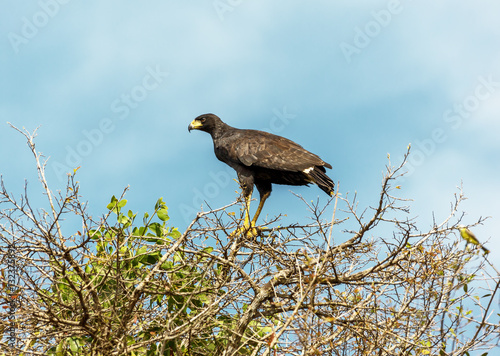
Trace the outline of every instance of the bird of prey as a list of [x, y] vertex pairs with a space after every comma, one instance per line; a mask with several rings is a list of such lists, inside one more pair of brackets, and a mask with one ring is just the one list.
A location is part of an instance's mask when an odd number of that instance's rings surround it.
[[[272, 190], [272, 184], [295, 185], [307, 185], [311, 183], [315, 184], [330, 196], [334, 196], [334, 184], [331, 178], [326, 175], [325, 167], [330, 169], [333, 167], [318, 156], [306, 150], [296, 143], [286, 138], [262, 131], [245, 129], [237, 129], [226, 124], [217, 116], [213, 114], [204, 114], [195, 118], [188, 126], [188, 130], [200, 130], [209, 133], [212, 138], [216, 157], [221, 161], [229, 165], [236, 171], [245, 201], [246, 212], [242, 231], [250, 235], [257, 235], [255, 225], [266, 200], [270, 195]], [[254, 184], [260, 195], [260, 201], [254, 217], [250, 220], [249, 211], [251, 198]], [[243, 232], [238, 230], [234, 233]]]
[[479, 246], [487, 255], [490, 251], [481, 244], [476, 237], [468, 228], [463, 225], [458, 225], [457, 229], [458, 228], [460, 232], [462, 238], [469, 243]]

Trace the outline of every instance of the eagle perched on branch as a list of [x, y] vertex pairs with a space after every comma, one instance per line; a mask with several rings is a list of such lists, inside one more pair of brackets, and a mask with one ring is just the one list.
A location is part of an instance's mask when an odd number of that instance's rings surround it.
[[[272, 189], [272, 184], [295, 185], [306, 185], [313, 183], [330, 196], [334, 195], [334, 184], [331, 178], [326, 175], [325, 167], [330, 169], [333, 167], [318, 156], [306, 150], [296, 143], [288, 139], [269, 133], [257, 130], [239, 129], [230, 126], [225, 123], [217, 116], [213, 114], [205, 114], [197, 117], [189, 124], [188, 130], [200, 130], [209, 133], [213, 140], [215, 154], [218, 159], [232, 167], [237, 173], [239, 181], [246, 204], [246, 210], [244, 224], [244, 229], [247, 233], [256, 234], [255, 224], [261, 212], [266, 199], [270, 196]], [[254, 185], [260, 193], [260, 202], [252, 221], [249, 216], [250, 202]]]

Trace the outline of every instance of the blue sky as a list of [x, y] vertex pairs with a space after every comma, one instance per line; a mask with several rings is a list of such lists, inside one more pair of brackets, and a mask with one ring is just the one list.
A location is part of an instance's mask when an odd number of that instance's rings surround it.
[[[47, 165], [48, 180], [54, 190], [64, 187], [65, 172], [81, 165], [78, 175], [84, 199], [89, 201], [92, 214], [102, 214], [109, 199], [130, 184], [129, 201], [134, 212], [151, 211], [157, 198], [163, 197], [170, 209], [171, 224], [184, 228], [203, 199], [216, 208], [236, 199], [235, 174], [214, 158], [210, 136], [200, 132], [187, 133], [188, 122], [201, 113], [213, 112], [234, 127], [262, 129], [293, 139], [334, 166], [329, 176], [340, 183], [341, 194], [357, 192], [361, 207], [375, 204], [388, 152], [397, 164], [410, 142], [414, 150], [408, 166], [410, 173], [401, 183], [401, 195], [414, 200], [411, 206], [423, 230], [430, 226], [433, 212], [438, 220], [446, 217], [461, 181], [468, 199], [461, 209], [467, 212], [464, 223], [473, 223], [480, 216], [493, 216], [487, 223], [474, 231], [492, 249], [492, 256], [500, 256], [499, 227], [500, 211], [498, 182], [500, 149], [500, 3], [493, 1], [470, 2], [442, 1], [267, 1], [259, 0], [151, 1], [145, 2], [53, 0], [27, 1], [1, 1], [0, 23], [0, 170], [9, 190], [20, 195], [25, 178], [29, 181], [33, 202], [42, 204], [33, 162], [22, 137], [7, 126], [6, 121], [31, 130], [40, 125], [36, 148], [50, 158]], [[275, 187], [262, 215], [273, 216], [283, 211], [292, 221], [303, 220], [307, 209], [289, 191], [291, 187]], [[291, 189], [309, 200], [328, 199], [317, 187], [296, 187]]]

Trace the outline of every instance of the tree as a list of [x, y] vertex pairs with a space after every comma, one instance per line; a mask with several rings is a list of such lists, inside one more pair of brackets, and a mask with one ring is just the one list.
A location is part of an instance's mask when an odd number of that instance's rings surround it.
[[[66, 190], [55, 194], [50, 189], [45, 177], [45, 165], [34, 144], [35, 133], [21, 130], [34, 156], [40, 180], [50, 207], [47, 211], [31, 207], [27, 190], [18, 202], [2, 184], [0, 192], [0, 237], [2, 269], [1, 355], [287, 355], [462, 355], [472, 351], [490, 349], [498, 344], [500, 326], [493, 302], [499, 287], [500, 279], [494, 268], [475, 246], [464, 250], [455, 228], [463, 219], [458, 206], [465, 199], [461, 190], [457, 193], [449, 217], [427, 229], [420, 228], [412, 217], [406, 200], [396, 197], [400, 187], [393, 184], [402, 174], [407, 155], [400, 166], [387, 165], [378, 202], [371, 208], [359, 212], [356, 199], [338, 195], [326, 205], [307, 203], [313, 221], [307, 224], [279, 225], [280, 217], [264, 223], [262, 235], [252, 239], [241, 236], [228, 237], [240, 225], [244, 213], [239, 202], [217, 209], [199, 213], [183, 233], [168, 225], [168, 210], [162, 198], [157, 201], [151, 214], [138, 215], [126, 209], [125, 190], [119, 198], [113, 197], [104, 216], [94, 220], [80, 194], [75, 171], [69, 174]], [[476, 224], [482, 224], [485, 219], [479, 218]], [[333, 210], [332, 219], [325, 215]]]

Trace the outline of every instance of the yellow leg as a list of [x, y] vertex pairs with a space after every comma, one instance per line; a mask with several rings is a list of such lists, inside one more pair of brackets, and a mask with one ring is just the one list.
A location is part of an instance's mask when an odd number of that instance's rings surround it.
[[246, 197], [245, 198], [245, 212], [244, 225], [243, 223], [244, 228], [248, 229], [251, 225], [250, 220], [250, 210], [251, 194]]
[[[243, 224], [243, 226], [237, 229], [230, 234], [228, 238], [232, 238], [242, 233], [243, 233], [248, 237], [253, 237], [258, 236], [259, 232], [255, 227], [255, 221], [257, 220], [258, 214], [254, 219], [250, 221], [250, 210], [251, 194], [245, 197], [245, 214]], [[262, 210], [261, 204], [259, 204], [258, 212], [260, 215], [260, 210]]]
[[270, 192], [266, 192], [261, 198], [256, 212], [251, 222], [251, 226], [253, 226], [253, 228], [256, 224], [256, 222], [261, 212], [265, 202], [270, 195]]

